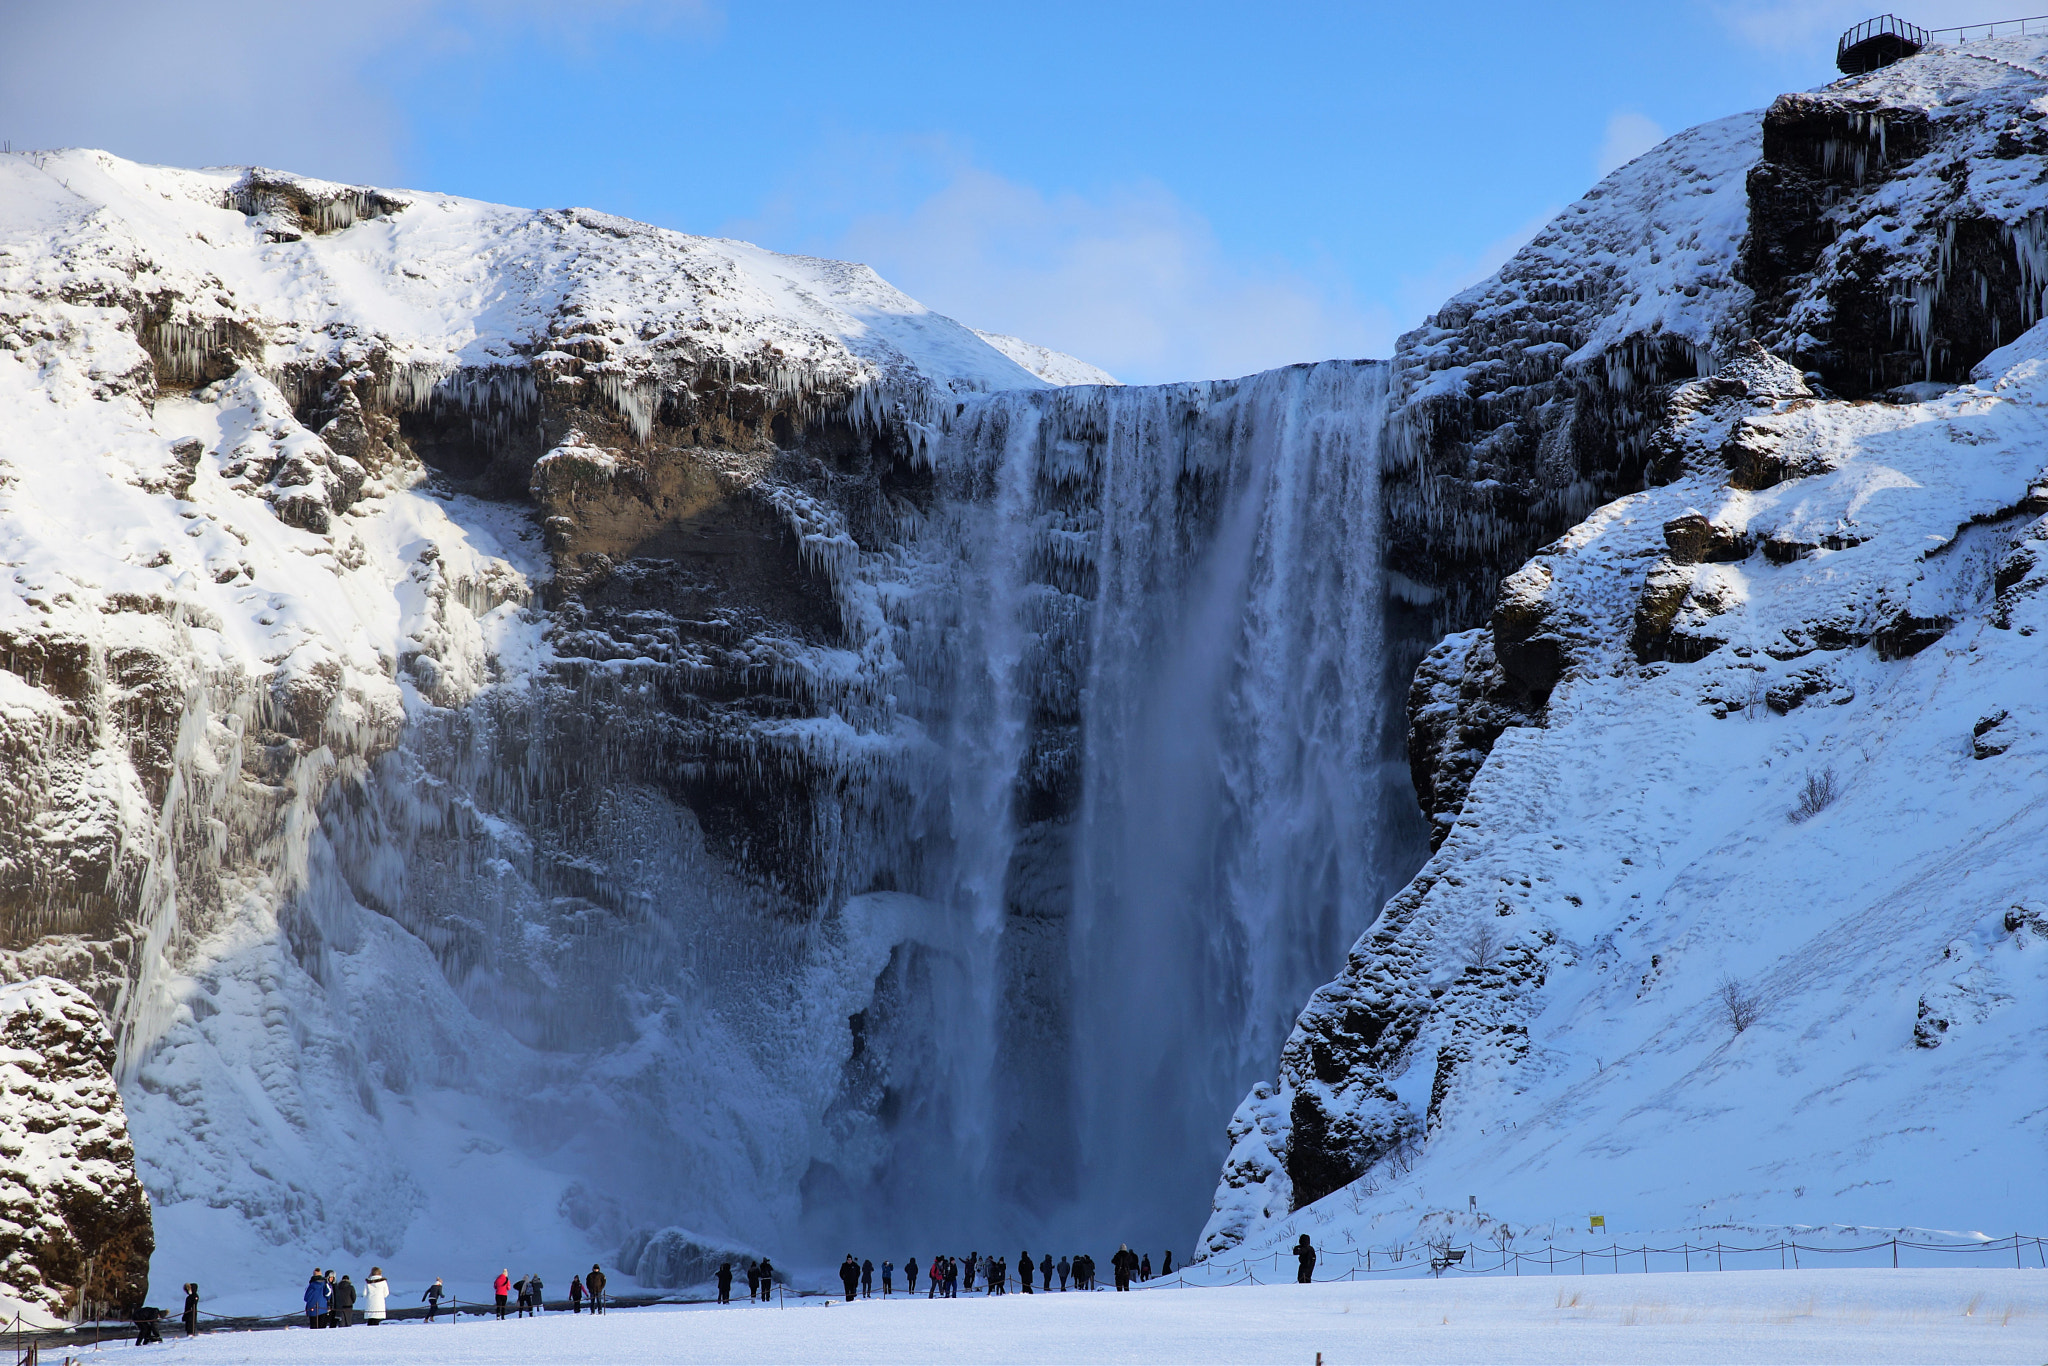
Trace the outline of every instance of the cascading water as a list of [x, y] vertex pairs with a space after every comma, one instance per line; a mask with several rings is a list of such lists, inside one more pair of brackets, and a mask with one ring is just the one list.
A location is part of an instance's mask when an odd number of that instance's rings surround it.
[[[953, 1064], [944, 1083], [898, 1075], [907, 1091], [943, 1092], [949, 1136], [918, 1133], [916, 1171], [886, 1182], [884, 1207], [907, 1227], [937, 1218], [966, 1237], [1139, 1238], [1187, 1247], [1205, 1214], [1232, 1106], [1272, 1062], [1295, 1014], [1406, 873], [1418, 850], [1384, 811], [1408, 782], [1390, 737], [1381, 634], [1378, 444], [1388, 390], [1384, 365], [1334, 361], [1220, 383], [997, 394], [962, 414], [937, 457], [937, 508], [911, 553], [919, 566], [905, 633], [906, 705], [943, 758], [945, 827], [929, 831], [928, 892], [935, 914], [970, 924], [943, 1030]], [[877, 1017], [872, 1038], [891, 1057], [923, 1056], [901, 1026]]]

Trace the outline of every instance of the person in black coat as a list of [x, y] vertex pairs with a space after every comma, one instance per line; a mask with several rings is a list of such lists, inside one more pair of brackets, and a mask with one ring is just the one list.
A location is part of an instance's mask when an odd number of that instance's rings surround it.
[[729, 1304], [731, 1288], [734, 1274], [730, 1262], [725, 1262], [720, 1265], [717, 1274], [718, 1297], [716, 1301], [720, 1304]]
[[771, 1260], [765, 1257], [761, 1261], [759, 1266], [760, 1278], [760, 1298], [764, 1303], [771, 1301], [774, 1281], [774, 1272]]
[[1302, 1233], [1293, 1251], [1298, 1260], [1298, 1284], [1308, 1284], [1312, 1282], [1312, 1273], [1318, 1256], [1309, 1235]]
[[1034, 1263], [1027, 1250], [1020, 1252], [1019, 1274], [1020, 1286], [1023, 1293], [1028, 1294], [1033, 1293], [1033, 1279], [1035, 1268]]
[[856, 1297], [860, 1276], [859, 1264], [849, 1252], [840, 1264], [839, 1275], [844, 1292], [845, 1299], [849, 1302]]
[[184, 1288], [185, 1296], [183, 1310], [183, 1324], [188, 1337], [195, 1336], [199, 1330], [199, 1296], [197, 1283], [185, 1283]]
[[873, 1296], [874, 1265], [871, 1259], [863, 1259], [861, 1266], [861, 1290], [863, 1298]]

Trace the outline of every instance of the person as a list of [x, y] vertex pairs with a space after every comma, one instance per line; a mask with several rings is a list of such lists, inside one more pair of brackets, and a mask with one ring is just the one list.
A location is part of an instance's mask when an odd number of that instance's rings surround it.
[[443, 1281], [438, 1276], [423, 1294], [422, 1299], [428, 1306], [425, 1322], [432, 1323], [437, 1315], [441, 1300], [446, 1293]]
[[1020, 1253], [1019, 1275], [1021, 1291], [1027, 1295], [1033, 1293], [1033, 1274], [1036, 1266], [1027, 1250]]
[[331, 1303], [334, 1327], [351, 1327], [351, 1315], [357, 1295], [357, 1290], [348, 1274], [344, 1273], [339, 1282], [333, 1289]]
[[326, 1271], [325, 1280], [329, 1298], [329, 1307], [324, 1319], [324, 1326], [329, 1328], [336, 1327], [337, 1272], [333, 1269]]
[[[733, 1280], [733, 1272], [730, 1262], [722, 1262], [719, 1267], [716, 1275], [718, 1292], [717, 1303], [725, 1305], [730, 1303], [730, 1293]], [[580, 1293], [580, 1284], [572, 1287], [572, 1295]]]
[[872, 1298], [875, 1267], [872, 1260], [863, 1258], [861, 1269], [861, 1290], [863, 1298]]
[[839, 1266], [839, 1278], [842, 1284], [845, 1300], [850, 1303], [857, 1295], [860, 1274], [858, 1263], [849, 1251]]
[[362, 1287], [366, 1308], [366, 1323], [376, 1327], [386, 1319], [389, 1284], [379, 1267], [373, 1266], [372, 1271]]
[[328, 1295], [327, 1284], [320, 1270], [316, 1268], [304, 1292], [304, 1303], [310, 1329], [323, 1327], [328, 1311]]
[[511, 1291], [509, 1268], [503, 1269], [492, 1285], [495, 1298], [496, 1317], [501, 1321], [506, 1317], [508, 1301]]
[[883, 1293], [885, 1298], [890, 1296], [893, 1286], [893, 1275], [895, 1267], [894, 1263], [885, 1259], [882, 1268]]
[[770, 1302], [772, 1298], [774, 1272], [771, 1259], [763, 1257], [760, 1263], [760, 1292], [761, 1300], [765, 1303]]
[[1173, 1260], [1170, 1248], [1164, 1254], [1162, 1267], [1160, 1273], [1162, 1277], [1173, 1274]]
[[1298, 1260], [1298, 1284], [1308, 1284], [1312, 1282], [1312, 1273], [1316, 1260], [1316, 1251], [1311, 1242], [1310, 1235], [1302, 1233], [1293, 1251]]
[[978, 1251], [971, 1251], [964, 1265], [964, 1280], [965, 1288], [971, 1293], [974, 1288], [976, 1278], [980, 1265]]
[[199, 1330], [199, 1296], [197, 1283], [184, 1283], [183, 1325], [188, 1337], [196, 1336]]
[[515, 1317], [526, 1317], [530, 1310], [531, 1301], [527, 1278], [523, 1276], [519, 1280], [513, 1283], [513, 1289], [516, 1295]]
[[604, 1291], [608, 1280], [598, 1264], [594, 1264], [584, 1279], [586, 1291], [590, 1299], [593, 1314], [602, 1314], [604, 1310]]
[[1049, 1252], [1042, 1257], [1040, 1264], [1040, 1284], [1046, 1292], [1052, 1291], [1054, 1272], [1054, 1262]]
[[1121, 1244], [1118, 1252], [1112, 1258], [1115, 1289], [1120, 1292], [1129, 1291], [1131, 1278], [1136, 1269], [1137, 1258], [1128, 1248], [1127, 1244]]
[[907, 1293], [914, 1296], [919, 1277], [919, 1265], [916, 1259], [913, 1257], [906, 1260], [905, 1267]]
[[927, 1291], [927, 1299], [936, 1297], [938, 1289], [942, 1276], [942, 1256], [934, 1256], [929, 1263], [927, 1269], [928, 1284]]
[[527, 1279], [534, 1314], [538, 1316], [544, 1309], [543, 1284], [541, 1277], [536, 1273], [529, 1273]]
[[960, 1264], [957, 1258], [948, 1255], [945, 1261], [946, 1271], [942, 1295], [946, 1298], [957, 1298], [961, 1271]]
[[570, 1289], [570, 1297], [572, 1305], [572, 1312], [580, 1314], [585, 1294], [585, 1289], [580, 1275], [572, 1276], [572, 1283]]
[[1139, 1281], [1148, 1282], [1152, 1275], [1152, 1266], [1149, 1254], [1144, 1254], [1141, 1258], [1139, 1269]]
[[1056, 1269], [1058, 1277], [1060, 1291], [1065, 1292], [1068, 1287], [1068, 1282], [1071, 1266], [1067, 1256], [1063, 1254], [1056, 1264]]
[[138, 1329], [137, 1347], [163, 1341], [159, 1329], [159, 1322], [164, 1316], [164, 1311], [159, 1308], [148, 1306], [143, 1306], [136, 1309], [132, 1317]]

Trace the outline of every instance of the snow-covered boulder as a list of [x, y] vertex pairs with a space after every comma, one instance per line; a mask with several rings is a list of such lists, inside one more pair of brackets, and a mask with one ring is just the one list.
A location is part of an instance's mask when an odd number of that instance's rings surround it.
[[30, 1323], [59, 1321], [89, 1302], [117, 1313], [143, 1302], [154, 1241], [149, 1200], [138, 1177], [122, 1101], [114, 1081], [114, 1042], [96, 1006], [81, 990], [54, 978], [40, 977], [0, 987], [0, 1304], [13, 1303]]

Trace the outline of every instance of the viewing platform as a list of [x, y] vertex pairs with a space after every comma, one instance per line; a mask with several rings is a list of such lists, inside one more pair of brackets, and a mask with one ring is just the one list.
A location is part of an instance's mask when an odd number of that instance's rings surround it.
[[1927, 30], [1888, 13], [1865, 21], [1844, 33], [1838, 41], [1836, 65], [1845, 74], [1856, 75], [1878, 70], [1936, 45], [1955, 45], [1992, 38], [2048, 33], [2048, 15]]

